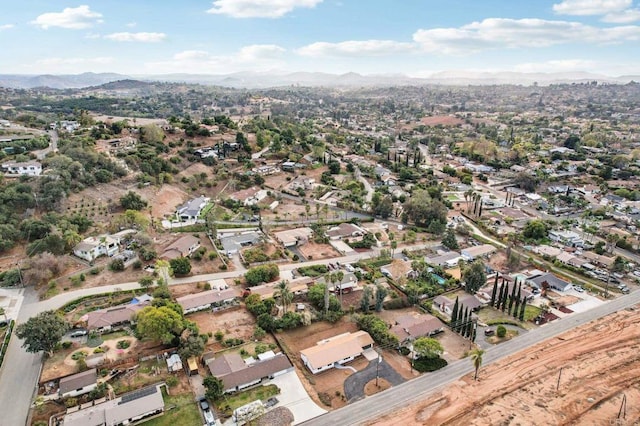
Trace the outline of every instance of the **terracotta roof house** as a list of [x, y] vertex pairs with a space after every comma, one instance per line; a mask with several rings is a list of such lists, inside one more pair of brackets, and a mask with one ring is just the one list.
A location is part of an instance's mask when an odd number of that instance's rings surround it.
[[361, 355], [368, 349], [373, 349], [373, 340], [367, 332], [363, 331], [359, 331], [354, 333], [344, 333], [318, 342], [315, 346], [305, 349], [300, 352], [302, 360], [309, 370], [314, 374], [333, 368], [337, 364], [341, 365], [349, 362]]
[[216, 307], [220, 307], [226, 304], [231, 304], [238, 295], [235, 289], [228, 288], [230, 289], [216, 290], [210, 290], [184, 296], [176, 299], [176, 302], [182, 307], [184, 314], [186, 314], [202, 310], [209, 309]]
[[105, 426], [133, 424], [141, 420], [164, 412], [164, 402], [159, 385], [153, 385], [123, 395], [120, 397], [83, 409], [66, 414], [63, 419], [63, 426]]
[[260, 355], [258, 360], [251, 358], [247, 360], [243, 360], [239, 354], [235, 353], [224, 354], [220, 356], [207, 361], [207, 365], [212, 375], [223, 381], [225, 393], [231, 393], [257, 384], [293, 370], [293, 366], [287, 357], [283, 353], [275, 354], [271, 351]]
[[78, 396], [93, 391], [97, 386], [97, 374], [95, 369], [91, 369], [86, 371], [74, 374], [60, 379], [58, 393], [61, 398]]
[[[310, 284], [313, 284], [313, 279], [310, 277], [302, 277], [294, 280], [289, 281], [289, 289], [293, 294], [298, 295], [305, 294], [308, 292]], [[251, 294], [258, 294], [263, 300], [274, 296], [278, 282], [274, 282], [272, 283], [268, 283], [248, 288]]]
[[100, 332], [111, 331], [117, 328], [120, 328], [134, 321], [135, 315], [146, 306], [149, 306], [149, 303], [140, 303], [136, 304], [126, 304], [90, 312], [81, 318], [82, 321], [86, 321], [88, 329]]
[[181, 237], [165, 248], [164, 252], [162, 253], [161, 258], [168, 259], [174, 259], [182, 257], [188, 257], [197, 250], [200, 246], [200, 240], [192, 235], [186, 235]]
[[401, 345], [405, 344], [414, 340], [420, 337], [427, 337], [443, 331], [443, 324], [439, 319], [431, 315], [426, 314], [417, 316], [411, 315], [404, 315], [396, 319], [396, 325], [392, 326], [390, 331], [398, 337]]

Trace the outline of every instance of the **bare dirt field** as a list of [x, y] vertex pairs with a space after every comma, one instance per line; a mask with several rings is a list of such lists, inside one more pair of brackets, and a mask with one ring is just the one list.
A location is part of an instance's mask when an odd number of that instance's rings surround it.
[[188, 319], [196, 323], [199, 328], [201, 333], [214, 333], [219, 330], [225, 333], [225, 339], [232, 338], [239, 338], [246, 341], [250, 339], [256, 326], [255, 320], [252, 314], [246, 310], [243, 306], [239, 306], [216, 312], [205, 311], [189, 314]]
[[313, 259], [313, 260], [333, 258], [339, 256], [335, 249], [328, 244], [320, 244], [310, 241], [303, 245], [298, 247], [298, 249], [303, 256], [309, 260]]
[[[479, 381], [474, 381], [470, 373], [445, 389], [420, 402], [384, 416], [368, 424], [373, 425], [400, 424], [453, 425], [576, 425], [632, 424], [640, 416], [640, 362], [640, 310], [624, 310], [541, 343], [480, 370]], [[628, 402], [625, 409], [626, 419], [617, 419], [625, 395]], [[561, 367], [559, 391], [556, 387]]]

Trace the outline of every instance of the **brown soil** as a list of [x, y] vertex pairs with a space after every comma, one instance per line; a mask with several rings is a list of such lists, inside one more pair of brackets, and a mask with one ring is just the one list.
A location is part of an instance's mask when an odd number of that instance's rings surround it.
[[[574, 425], [583, 424], [615, 424], [624, 394], [629, 402], [640, 399], [640, 360], [638, 356], [640, 333], [640, 311], [621, 311], [541, 343], [480, 370], [480, 381], [473, 381], [471, 373], [442, 391], [430, 396], [427, 402], [422, 401], [377, 419], [369, 424], [383, 425], [391, 424], [458, 425], [536, 424]], [[626, 419], [637, 419], [640, 415], [640, 406], [629, 403], [626, 407]], [[559, 376], [560, 380], [559, 390], [555, 389]]]
[[378, 393], [390, 388], [391, 384], [383, 378], [378, 378], [378, 383], [376, 386], [376, 379], [372, 380], [365, 385], [364, 392], [366, 396], [370, 396], [374, 394]]
[[[247, 341], [252, 340], [252, 336], [254, 332], [256, 325], [253, 315], [242, 306], [237, 306], [222, 311], [214, 312], [204, 311], [191, 314], [186, 317], [197, 324], [201, 333], [210, 333], [214, 334], [218, 331], [222, 331], [225, 334], [223, 339], [238, 338]], [[224, 349], [221, 345], [213, 339], [210, 339], [208, 343], [209, 349], [215, 351]], [[268, 333], [262, 340], [264, 344], [275, 343], [275, 339]]]
[[318, 244], [311, 241], [298, 247], [299, 250], [305, 258], [314, 260], [331, 258], [340, 256], [329, 244]]

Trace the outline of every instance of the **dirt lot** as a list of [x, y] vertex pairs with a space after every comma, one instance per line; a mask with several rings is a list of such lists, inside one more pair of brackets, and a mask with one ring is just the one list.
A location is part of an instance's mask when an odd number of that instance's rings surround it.
[[311, 241], [297, 248], [302, 254], [306, 258], [311, 260], [326, 259], [340, 256], [329, 244], [318, 244]]
[[[245, 341], [251, 340], [256, 324], [253, 315], [242, 306], [238, 306], [217, 312], [204, 311], [190, 314], [187, 318], [197, 324], [201, 333], [214, 333], [219, 330], [225, 333], [224, 339], [235, 338], [239, 338]], [[217, 347], [214, 341], [211, 338], [207, 345], [213, 345], [212, 350], [221, 350], [222, 346]], [[274, 343], [273, 338], [268, 334], [262, 341], [265, 343]]]
[[[640, 333], [640, 311], [624, 310], [539, 344], [482, 369], [477, 383], [469, 374], [442, 391], [430, 396], [428, 401], [412, 405], [385, 416], [369, 424], [480, 425], [534, 424], [539, 425], [576, 425], [631, 424], [640, 417], [640, 406], [636, 403], [640, 398], [640, 360], [638, 356]], [[624, 394], [627, 399], [626, 420], [616, 420]], [[555, 388], [561, 367], [562, 371], [559, 392]]]

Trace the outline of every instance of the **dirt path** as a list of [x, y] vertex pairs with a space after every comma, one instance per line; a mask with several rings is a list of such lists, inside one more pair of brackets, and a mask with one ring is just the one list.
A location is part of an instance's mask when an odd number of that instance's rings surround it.
[[[632, 424], [640, 415], [640, 311], [621, 311], [542, 343], [485, 368], [480, 371], [480, 381], [476, 382], [468, 375], [424, 402], [407, 407], [377, 420], [369, 425], [400, 424], [449, 425], [514, 425], [518, 424], [537, 425], [578, 425], [615, 424], [625, 393], [627, 399], [626, 420], [616, 424]], [[560, 375], [559, 390], [555, 389]]]

